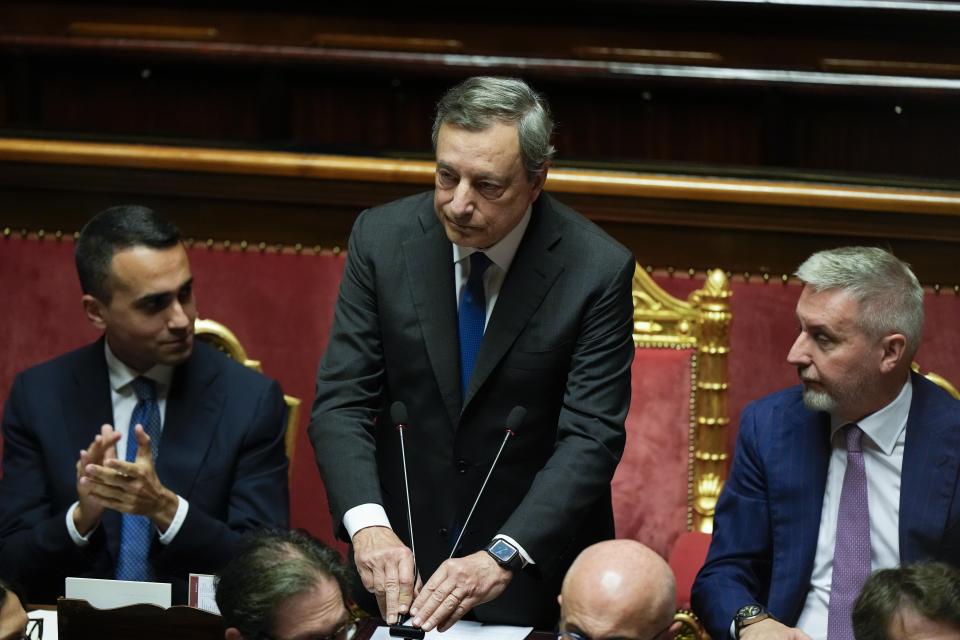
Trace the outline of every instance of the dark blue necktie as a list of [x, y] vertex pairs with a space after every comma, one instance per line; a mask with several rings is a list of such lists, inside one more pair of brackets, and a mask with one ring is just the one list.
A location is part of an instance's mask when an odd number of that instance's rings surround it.
[[486, 301], [483, 283], [483, 274], [492, 263], [484, 253], [477, 251], [470, 255], [470, 271], [466, 284], [462, 287], [459, 306], [459, 330], [461, 369], [461, 382], [462, 398], [465, 399], [479, 349], [483, 339], [486, 314]]
[[[120, 549], [115, 576], [118, 580], [147, 581], [152, 580], [152, 572], [148, 560], [152, 537], [152, 522], [144, 515], [122, 514], [121, 526]], [[159, 408], [156, 399], [156, 387], [153, 381], [139, 376], [131, 383], [138, 400], [132, 415], [127, 437], [125, 460], [132, 463], [135, 459], [138, 447], [135, 431], [135, 426], [140, 423], [151, 440], [151, 448], [154, 461], [156, 461], [161, 432]]]

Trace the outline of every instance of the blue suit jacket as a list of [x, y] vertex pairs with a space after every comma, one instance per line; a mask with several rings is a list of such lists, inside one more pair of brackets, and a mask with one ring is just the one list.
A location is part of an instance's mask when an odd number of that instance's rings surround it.
[[[726, 638], [734, 615], [741, 606], [751, 603], [764, 603], [777, 619], [791, 627], [796, 624], [807, 596], [813, 568], [830, 452], [828, 414], [808, 410], [803, 404], [800, 385], [755, 401], [744, 410], [731, 472], [717, 506], [714, 534], [708, 557], [695, 582], [692, 594], [692, 606], [713, 638]], [[899, 541], [902, 564], [935, 558], [960, 567], [960, 496], [957, 491], [960, 462], [960, 403], [921, 376], [913, 375], [913, 397], [908, 419], [900, 492]]]
[[[158, 580], [174, 582], [174, 602], [185, 601], [187, 572], [213, 573], [232, 557], [243, 532], [266, 525], [286, 527], [288, 522], [287, 462], [283, 446], [283, 400], [278, 384], [230, 360], [206, 344], [196, 342], [190, 360], [177, 367], [170, 388], [156, 466], [160, 481], [189, 502], [188, 516], [171, 544], [161, 545], [155, 532], [150, 559]], [[20, 373], [15, 379], [3, 416], [3, 477], [0, 481], [0, 577], [22, 584], [30, 602], [52, 603], [63, 592], [65, 576], [112, 578], [119, 545], [120, 514], [107, 510], [86, 547], [77, 547], [70, 538], [65, 525], [65, 512], [77, 498], [75, 466], [80, 449], [88, 447], [104, 422], [113, 424], [111, 394], [102, 340]]]

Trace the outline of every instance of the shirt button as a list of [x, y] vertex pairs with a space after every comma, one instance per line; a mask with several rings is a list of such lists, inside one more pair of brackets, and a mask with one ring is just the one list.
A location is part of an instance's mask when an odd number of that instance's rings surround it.
[[463, 475], [467, 473], [469, 469], [469, 465], [467, 461], [462, 459], [458, 459], [456, 463], [457, 470], [459, 474]]
[[447, 538], [449, 534], [448, 528], [442, 527], [438, 530], [438, 534], [443, 538]]

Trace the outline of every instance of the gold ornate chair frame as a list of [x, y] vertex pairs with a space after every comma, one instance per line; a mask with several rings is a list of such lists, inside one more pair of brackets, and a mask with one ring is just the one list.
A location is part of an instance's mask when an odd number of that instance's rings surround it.
[[[245, 350], [233, 332], [221, 323], [208, 319], [197, 319], [195, 325], [195, 335], [200, 339], [210, 344], [234, 360], [249, 368], [262, 373], [261, 363], [257, 360], [249, 359]], [[294, 453], [300, 404], [301, 400], [292, 396], [284, 395], [284, 401], [287, 408], [284, 441], [285, 449], [292, 471], [292, 462]]]
[[[689, 436], [687, 530], [712, 533], [716, 504], [725, 479], [727, 461], [726, 428], [729, 423], [727, 402], [731, 315], [729, 301], [731, 294], [728, 279], [723, 271], [716, 269], [709, 272], [704, 286], [690, 294], [686, 301], [675, 298], [664, 290], [638, 265], [633, 278], [634, 342], [637, 348], [662, 348], [692, 349]], [[680, 608], [674, 618], [682, 626], [678, 637], [702, 640], [708, 638], [694, 613]]]
[[730, 423], [727, 411], [729, 332], [732, 317], [729, 308], [730, 289], [728, 280], [723, 271], [716, 269], [709, 272], [704, 287], [691, 293], [685, 302], [665, 292], [638, 264], [633, 281], [634, 325], [634, 343], [637, 348], [664, 348], [693, 349], [690, 407], [689, 441], [692, 448], [688, 470], [688, 530], [712, 533], [716, 503], [725, 478], [728, 455], [726, 449], [726, 427]]

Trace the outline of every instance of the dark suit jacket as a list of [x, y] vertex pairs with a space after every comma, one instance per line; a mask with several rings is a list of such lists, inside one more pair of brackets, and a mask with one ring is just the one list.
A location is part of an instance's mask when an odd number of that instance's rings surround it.
[[[737, 609], [748, 603], [764, 603], [777, 619], [791, 627], [796, 624], [804, 604], [812, 575], [830, 452], [828, 413], [808, 411], [803, 404], [799, 385], [752, 403], [744, 411], [731, 473], [717, 505], [714, 535], [708, 557], [693, 586], [692, 605], [713, 638], [725, 638]], [[900, 493], [899, 540], [901, 563], [935, 558], [960, 567], [960, 494], [957, 490], [960, 461], [960, 403], [921, 376], [913, 375], [913, 397], [908, 417]]]
[[[172, 543], [162, 546], [155, 535], [150, 557], [158, 581], [172, 581], [174, 602], [185, 602], [187, 572], [214, 573], [233, 556], [242, 533], [265, 526], [288, 526], [287, 462], [283, 446], [283, 400], [278, 384], [230, 360], [199, 340], [189, 361], [176, 368], [169, 393], [156, 466], [159, 480], [190, 503], [187, 517]], [[3, 414], [3, 477], [0, 481], [0, 576], [22, 584], [30, 602], [52, 603], [63, 592], [65, 576], [112, 578], [119, 545], [120, 514], [108, 509], [87, 546], [80, 548], [70, 539], [65, 523], [66, 510], [77, 499], [75, 466], [80, 449], [88, 447], [104, 422], [113, 424], [111, 394], [102, 340], [20, 373], [15, 380]]]
[[396, 532], [409, 545], [398, 435], [389, 418], [389, 405], [399, 399], [407, 405], [411, 427], [405, 432], [418, 567], [425, 581], [449, 554], [455, 523], [463, 523], [504, 436], [505, 419], [515, 405], [527, 408], [526, 421], [508, 444], [465, 533], [458, 555], [467, 555], [484, 547], [498, 531], [515, 538], [537, 563], [515, 577], [502, 597], [473, 611], [480, 620], [551, 627], [556, 621], [556, 596], [564, 570], [583, 546], [613, 535], [609, 484], [625, 443], [624, 421], [630, 398], [630, 366], [633, 356], [631, 283], [635, 263], [630, 253], [591, 223], [545, 194], [534, 204], [530, 222], [490, 318], [470, 386], [461, 407], [458, 329], [452, 246], [434, 212], [432, 193], [424, 193], [362, 213], [352, 233], [330, 342], [320, 367], [310, 433], [337, 527], [348, 509], [363, 503], [382, 503]]

